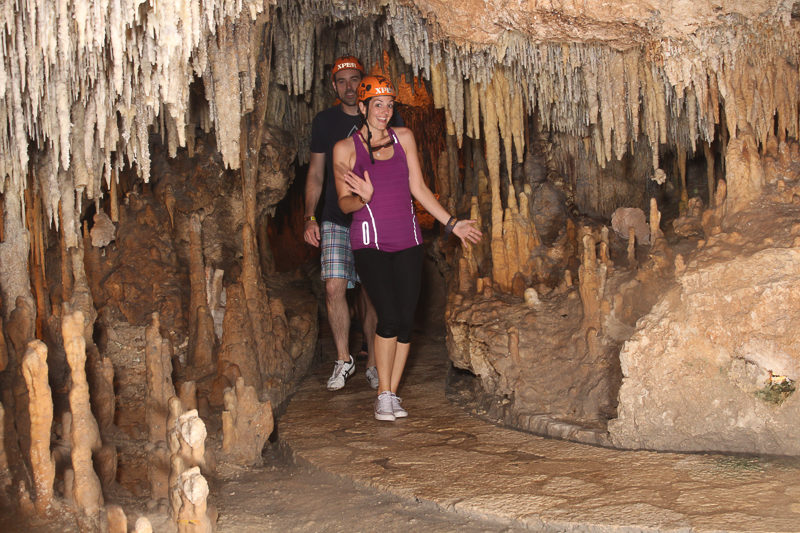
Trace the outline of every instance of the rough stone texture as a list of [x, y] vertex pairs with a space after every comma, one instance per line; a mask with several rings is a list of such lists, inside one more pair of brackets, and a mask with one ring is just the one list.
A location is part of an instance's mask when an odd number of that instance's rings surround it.
[[108, 533], [128, 533], [127, 522], [127, 518], [122, 508], [118, 505], [108, 505], [106, 508], [108, 524]]
[[84, 333], [84, 317], [79, 310], [63, 316], [62, 331], [67, 358], [71, 369], [72, 385], [69, 395], [69, 400], [72, 419], [70, 435], [72, 466], [74, 473], [73, 498], [78, 509], [86, 516], [94, 516], [98, 514], [103, 505], [103, 496], [101, 486], [92, 464], [92, 454], [102, 446], [99, 429], [90, 407], [88, 385], [84, 369], [86, 360]]
[[629, 228], [634, 228], [636, 239], [638, 243], [645, 244], [650, 244], [650, 230], [644, 212], [638, 208], [621, 207], [614, 211], [611, 220], [611, 228], [618, 234], [620, 238], [627, 240], [629, 233]]
[[162, 337], [160, 331], [160, 322], [158, 313], [153, 313], [151, 325], [146, 329], [146, 337], [147, 397], [145, 406], [146, 420], [151, 443], [167, 440], [167, 424], [168, 402], [171, 397], [175, 396], [175, 391], [172, 381], [172, 366], [171, 357], [172, 349], [168, 339]]
[[116, 228], [106, 212], [100, 211], [93, 218], [93, 224], [94, 224], [90, 233], [92, 246], [101, 248], [106, 246], [115, 239]]
[[[6, 451], [6, 425], [7, 421], [6, 416], [6, 411], [1, 401], [0, 404], [0, 487], [5, 491], [11, 483], [11, 480], [8, 461], [8, 455]], [[5, 497], [0, 497], [0, 503], [6, 503]]]
[[40, 341], [35, 341], [30, 342], [22, 362], [22, 371], [28, 390], [28, 406], [30, 425], [30, 463], [33, 471], [35, 498], [35, 505], [38, 513], [45, 514], [53, 499], [53, 485], [55, 477], [55, 465], [50, 452], [51, 430], [53, 418], [53, 401], [50, 387], [48, 382], [47, 349], [46, 345]]
[[[620, 391], [618, 419], [608, 423], [614, 445], [671, 450], [709, 450], [800, 455], [798, 420], [800, 399], [794, 392], [800, 371], [800, 345], [792, 324], [799, 318], [800, 296], [798, 289], [800, 246], [800, 160], [797, 148], [777, 143], [767, 147], [765, 156], [757, 158], [744, 135], [737, 158], [729, 149], [730, 174], [739, 185], [718, 186], [714, 209], [701, 216], [708, 237], [676, 262], [677, 286], [659, 296], [659, 303], [636, 325], [636, 332], [619, 354], [624, 377]], [[757, 181], [760, 193], [756, 196], [754, 187]], [[763, 168], [771, 169], [765, 177]]]
[[637, 331], [621, 350], [620, 357], [624, 378], [621, 390], [618, 419], [608, 423], [613, 444], [624, 447], [690, 451], [710, 450], [738, 452], [800, 455], [800, 395], [789, 393], [786, 399], [777, 384], [771, 385], [770, 374], [786, 376], [795, 382], [800, 378], [800, 340], [793, 325], [800, 317], [800, 249], [768, 248], [749, 256], [707, 265], [690, 262], [687, 272], [678, 278], [679, 286], [665, 295], [652, 311], [637, 324]]
[[[0, 372], [4, 371], [7, 368], [9, 360], [8, 355], [8, 350], [5, 337], [3, 330], [3, 320], [0, 320]], [[2, 309], [2, 301], [0, 301], [0, 309]]]
[[244, 384], [244, 380], [240, 377], [236, 381], [235, 386], [226, 390], [224, 394], [225, 409], [222, 414], [223, 438], [222, 448], [225, 459], [241, 464], [255, 464], [261, 461], [261, 453], [266, 441], [273, 430], [273, 416], [270, 402], [263, 403], [258, 401], [258, 397], [254, 388]]
[[199, 467], [192, 467], [182, 473], [178, 481], [178, 490], [180, 494], [180, 505], [175, 516], [177, 527], [179, 533], [211, 533], [213, 529], [213, 523], [208, 513], [207, 499], [209, 494], [209, 490], [207, 482], [200, 472]]
[[573, 289], [566, 298], [544, 299], [532, 309], [523, 302], [513, 302], [500, 298], [451, 299], [447, 330], [447, 347], [454, 365], [478, 376], [481, 384], [481, 394], [490, 400], [492, 415], [515, 427], [566, 438], [598, 443], [604, 441], [604, 420], [613, 415], [614, 411], [617, 378], [613, 352], [601, 351], [590, 353], [581, 326], [582, 312], [580, 299]]
[[[151, 195], [133, 191], [126, 195], [124, 204], [120, 206], [120, 218], [115, 244], [107, 246], [96, 271], [87, 264], [87, 276], [91, 279], [103, 281], [93, 284], [92, 294], [99, 313], [110, 326], [125, 322], [133, 326], [145, 326], [149, 323], [152, 312], [157, 311], [166, 330], [172, 332], [178, 343], [187, 336], [188, 322], [184, 312], [184, 297], [182, 291], [188, 280], [186, 273], [181, 266], [169, 226], [168, 212]], [[160, 282], [153, 284], [154, 278]]]
[[494, 519], [536, 531], [569, 531], [624, 532], [630, 531], [781, 532], [797, 531], [800, 518], [798, 475], [800, 471], [797, 461], [707, 454], [695, 455], [616, 450], [539, 437], [503, 428], [471, 416], [448, 402], [443, 391], [447, 358], [439, 333], [412, 345], [408, 370], [399, 392], [410, 417], [391, 423], [376, 421], [371, 411], [375, 393], [357, 379], [333, 396], [324, 388], [330, 367], [321, 364], [304, 382], [281, 419], [281, 438], [297, 460], [361, 485], [471, 516]]
[[100, 357], [98, 347], [93, 344], [87, 346], [87, 375], [90, 387], [90, 393], [93, 411], [100, 427], [101, 434], [105, 435], [110, 433], [113, 427], [116, 408], [116, 397], [114, 389], [114, 367], [111, 359], [107, 357]]

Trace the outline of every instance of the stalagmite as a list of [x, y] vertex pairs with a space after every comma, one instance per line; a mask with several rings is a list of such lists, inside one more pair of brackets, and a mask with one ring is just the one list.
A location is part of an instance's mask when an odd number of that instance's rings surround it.
[[583, 251], [581, 258], [581, 265], [579, 269], [579, 290], [584, 312], [583, 321], [584, 327], [599, 329], [601, 324], [601, 303], [603, 296], [607, 270], [607, 266], [598, 261], [595, 248], [596, 244], [590, 232], [586, 232], [582, 237]]
[[528, 307], [535, 307], [541, 303], [536, 289], [530, 287], [524, 290], [524, 301]]
[[86, 359], [84, 332], [84, 318], [80, 310], [65, 314], [62, 321], [62, 332], [65, 350], [71, 371], [72, 386], [69, 395], [69, 399], [72, 421], [70, 434], [72, 463], [74, 474], [73, 498], [78, 509], [88, 516], [95, 516], [103, 506], [103, 497], [100, 482], [93, 468], [92, 453], [99, 450], [102, 445], [98, 426], [90, 408], [88, 385], [84, 368]]
[[636, 257], [636, 234], [634, 226], [630, 226], [628, 230], [628, 237], [627, 252], [628, 266], [633, 269], [638, 267], [638, 263]]
[[171, 348], [169, 340], [161, 337], [159, 314], [153, 312], [151, 325], [146, 329], [146, 346], [145, 350], [147, 373], [147, 395], [145, 407], [145, 414], [151, 443], [166, 441], [167, 435], [166, 421], [168, 410], [168, 401], [175, 393], [172, 378]]
[[148, 518], [142, 516], [137, 519], [134, 526], [134, 533], [153, 533], [153, 529], [151, 524]]
[[227, 376], [233, 372], [238, 376], [242, 376], [247, 384], [255, 387], [257, 391], [261, 389], [261, 371], [253, 331], [248, 313], [247, 304], [242, 286], [239, 282], [227, 287], [226, 310], [223, 325], [223, 332], [217, 365], [218, 379], [226, 380], [220, 392], [219, 405], [223, 405], [221, 395], [224, 389], [233, 385], [235, 378], [229, 380]]
[[181, 384], [179, 397], [182, 408], [184, 411], [195, 410], [197, 409], [197, 384], [193, 381], [188, 381]]
[[[8, 355], [8, 348], [7, 348], [5, 335], [4, 333], [3, 320], [0, 320], [0, 372], [4, 371], [7, 368], [9, 360]], [[0, 309], [2, 309], [2, 295], [0, 295]]]
[[55, 475], [55, 465], [52, 459], [50, 447], [52, 422], [53, 418], [53, 402], [50, 387], [48, 381], [47, 348], [45, 344], [38, 340], [30, 341], [22, 363], [22, 371], [28, 390], [28, 406], [30, 425], [30, 462], [33, 472], [36, 510], [40, 514], [45, 514], [52, 501]]
[[9, 468], [8, 455], [6, 451], [6, 421], [5, 409], [1, 400], [0, 403], [0, 490], [7, 491], [12, 481]]
[[110, 358], [106, 357], [99, 359], [99, 354], [95, 354], [98, 360], [94, 369], [91, 381], [91, 392], [92, 402], [99, 426], [102, 434], [108, 433], [111, 429], [114, 423], [114, 418], [116, 410], [116, 396], [114, 390], [114, 369], [113, 364]]
[[703, 144], [706, 163], [707, 182], [708, 194], [708, 200], [707, 205], [711, 206], [713, 203], [716, 184], [715, 165], [715, 155], [708, 142], [704, 142]]
[[210, 373], [213, 369], [214, 331], [213, 322], [208, 305], [206, 270], [203, 257], [202, 232], [202, 220], [199, 214], [193, 213], [190, 218], [189, 270], [190, 274], [190, 312], [191, 316], [190, 329], [190, 362], [193, 374], [202, 375]]
[[657, 202], [655, 198], [650, 198], [650, 215], [649, 219], [650, 239], [650, 244], [654, 245], [657, 239], [663, 236], [663, 233], [660, 228], [661, 214], [658, 208]]
[[214, 529], [214, 523], [209, 515], [207, 501], [209, 490], [207, 482], [200, 472], [199, 467], [192, 467], [182, 473], [178, 479], [179, 505], [173, 510], [179, 533], [211, 533]]
[[[178, 415], [171, 426], [169, 438], [170, 455], [170, 493], [169, 497], [171, 514], [178, 526], [178, 531], [210, 531], [216, 519], [211, 519], [217, 513], [212, 509], [207, 509], [206, 500], [208, 493], [207, 483], [199, 471], [207, 466], [205, 447], [206, 431], [205, 425], [198, 415], [196, 410], [191, 410]], [[179, 402], [173, 402], [178, 411], [182, 410]], [[205, 492], [201, 495], [197, 490], [205, 486]], [[179, 412], [173, 410], [173, 416]], [[207, 525], [209, 529], [201, 529]]]
[[108, 525], [108, 533], [128, 533], [127, 522], [127, 518], [122, 508], [118, 505], [109, 505], [106, 509]]
[[226, 390], [224, 394], [225, 409], [222, 414], [223, 434], [223, 453], [231, 460], [239, 464], [255, 464], [261, 460], [261, 453], [264, 445], [273, 429], [273, 421], [272, 408], [270, 402], [260, 403], [254, 387], [245, 385], [243, 378], [238, 378], [234, 387]]

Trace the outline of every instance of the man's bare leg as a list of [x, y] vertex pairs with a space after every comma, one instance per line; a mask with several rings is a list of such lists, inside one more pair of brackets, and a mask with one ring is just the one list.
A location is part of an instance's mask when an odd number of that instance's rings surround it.
[[330, 278], [325, 280], [326, 296], [326, 305], [328, 318], [337, 352], [337, 360], [350, 361], [349, 344], [350, 315], [346, 297], [347, 279], [341, 278]]

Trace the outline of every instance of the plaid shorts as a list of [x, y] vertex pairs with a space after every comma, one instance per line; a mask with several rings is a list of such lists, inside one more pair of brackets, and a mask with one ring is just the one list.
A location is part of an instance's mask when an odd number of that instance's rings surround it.
[[331, 278], [343, 278], [348, 280], [348, 288], [352, 288], [360, 281], [355, 269], [354, 256], [350, 245], [349, 228], [329, 221], [323, 221], [321, 227], [321, 278], [325, 280]]

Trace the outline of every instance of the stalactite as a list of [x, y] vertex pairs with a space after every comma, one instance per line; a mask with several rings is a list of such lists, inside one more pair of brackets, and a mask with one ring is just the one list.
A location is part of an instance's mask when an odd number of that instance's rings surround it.
[[15, 196], [11, 190], [3, 195], [4, 206], [3, 210], [5, 239], [0, 244], [0, 262], [3, 266], [3, 274], [0, 278], [0, 289], [2, 289], [2, 300], [5, 305], [2, 311], [4, 318], [8, 319], [19, 296], [34, 302], [28, 274], [28, 260], [30, 249], [28, 233], [24, 224], [24, 214], [22, 200], [22, 195]]

